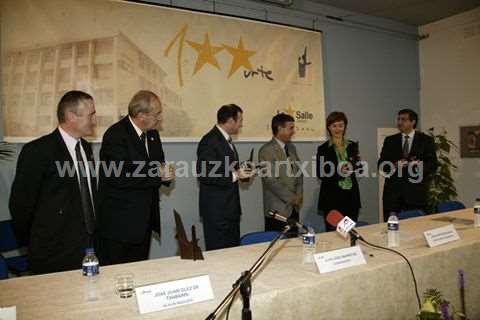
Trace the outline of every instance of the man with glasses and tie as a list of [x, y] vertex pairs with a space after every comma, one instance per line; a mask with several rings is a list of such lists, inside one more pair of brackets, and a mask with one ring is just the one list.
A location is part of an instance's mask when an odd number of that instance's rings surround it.
[[386, 137], [383, 146], [378, 164], [379, 168], [386, 177], [383, 194], [383, 203], [384, 221], [387, 221], [391, 212], [398, 213], [402, 211], [413, 210], [425, 210], [428, 198], [428, 182], [430, 175], [435, 173], [437, 166], [437, 161], [435, 145], [433, 138], [419, 131], [415, 130], [418, 122], [418, 115], [412, 109], [403, 109], [398, 112], [397, 122], [397, 126], [400, 132], [394, 135]]
[[174, 176], [173, 168], [165, 164], [165, 158], [158, 129], [162, 119], [162, 105], [158, 96], [154, 92], [142, 90], [136, 93], [131, 100], [128, 107], [128, 115], [107, 129], [103, 137], [100, 154], [101, 159], [98, 204], [99, 259], [101, 264], [106, 265], [139, 261], [148, 259], [152, 232], [160, 233], [159, 190], [162, 184], [169, 185]]
[[12, 187], [9, 205], [17, 241], [20, 246], [28, 246], [28, 264], [34, 274], [38, 274], [80, 269], [85, 252], [85, 248], [94, 246], [96, 212], [95, 203], [97, 185], [94, 171], [95, 166], [91, 146], [83, 137], [92, 136], [96, 122], [95, 108], [93, 99], [89, 94], [79, 91], [68, 91], [59, 102], [57, 108], [58, 127], [51, 133], [26, 144], [22, 149], [18, 158], [16, 174]]
[[[263, 196], [265, 219], [265, 231], [282, 231], [286, 224], [266, 216], [269, 211], [274, 210], [279, 214], [288, 218], [292, 218], [298, 221], [299, 217], [299, 213], [303, 199], [303, 177], [299, 169], [298, 164], [299, 158], [297, 154], [296, 149], [291, 140], [295, 132], [295, 125], [293, 117], [283, 113], [279, 113], [272, 118], [271, 126], [273, 135], [272, 139], [261, 147], [259, 151], [259, 163], [267, 168], [267, 172], [262, 175]], [[297, 236], [297, 231], [295, 227], [289, 232], [289, 236]]]
[[206, 249], [212, 250], [238, 246], [240, 238], [240, 222], [241, 210], [239, 190], [239, 181], [247, 180], [253, 176], [253, 171], [239, 167], [238, 153], [232, 141], [231, 135], [238, 134], [243, 122], [243, 110], [235, 104], [221, 106], [217, 113], [217, 124], [206, 134], [202, 137], [197, 149], [197, 172], [200, 190], [199, 197], [199, 207], [203, 225]]

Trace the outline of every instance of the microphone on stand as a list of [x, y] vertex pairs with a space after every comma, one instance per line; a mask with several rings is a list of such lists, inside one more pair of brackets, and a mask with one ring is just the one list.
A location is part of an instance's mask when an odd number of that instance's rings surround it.
[[337, 232], [346, 238], [349, 233], [351, 237], [351, 246], [355, 246], [357, 240], [359, 240], [371, 247], [392, 252], [402, 257], [407, 263], [409, 267], [413, 280], [415, 292], [419, 309], [421, 309], [421, 302], [416, 279], [413, 269], [410, 262], [406, 256], [399, 252], [390, 248], [386, 248], [369, 242], [364, 239], [354, 228], [356, 224], [354, 221], [347, 216], [345, 216], [336, 210], [331, 210], [327, 215], [326, 219], [329, 224], [337, 227]]
[[347, 216], [345, 216], [338, 211], [334, 209], [329, 212], [326, 219], [329, 224], [337, 228], [337, 232], [345, 238], [349, 235], [351, 236], [351, 246], [356, 245], [356, 241], [359, 240], [365, 241], [363, 238], [354, 228], [357, 224], [351, 219]]
[[298, 221], [292, 218], [288, 218], [282, 215], [278, 214], [278, 212], [274, 210], [269, 210], [266, 216], [285, 223], [291, 226], [291, 227], [295, 226], [300, 229], [302, 229], [308, 232], [308, 227], [302, 224]]

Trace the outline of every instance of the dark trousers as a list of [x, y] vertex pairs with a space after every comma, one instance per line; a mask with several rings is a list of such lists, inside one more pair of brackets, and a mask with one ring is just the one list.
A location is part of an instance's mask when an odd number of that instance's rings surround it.
[[339, 204], [338, 206], [330, 208], [324, 209], [322, 209], [324, 218], [325, 226], [327, 232], [334, 231], [336, 230], [336, 226], [331, 226], [327, 221], [327, 217], [328, 213], [332, 210], [336, 210], [342, 214], [344, 216], [348, 216], [348, 217], [356, 222], [358, 221], [359, 209], [360, 208], [354, 208], [349, 206], [348, 203], [344, 203], [346, 204]]
[[125, 263], [148, 260], [151, 240], [151, 231], [148, 231], [144, 239], [141, 243], [129, 243], [103, 237], [99, 237], [98, 243], [99, 251], [99, 260], [101, 265], [109, 265]]
[[206, 250], [213, 250], [226, 248], [239, 246], [240, 242], [240, 215], [231, 215], [223, 217], [205, 215], [202, 218]]
[[[265, 216], [265, 231], [276, 231], [280, 232], [284, 230], [286, 223], [281, 221], [276, 220], [272, 218]], [[298, 236], [298, 228], [295, 226], [288, 231], [287, 236], [287, 237], [292, 238]], [[289, 218], [299, 221], [299, 213], [294, 208]]]

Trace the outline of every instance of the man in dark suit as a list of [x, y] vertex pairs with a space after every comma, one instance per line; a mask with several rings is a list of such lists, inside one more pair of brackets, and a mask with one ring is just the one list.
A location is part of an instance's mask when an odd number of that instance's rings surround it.
[[428, 187], [429, 177], [437, 170], [437, 160], [435, 146], [433, 138], [419, 131], [415, 131], [418, 121], [418, 115], [412, 110], [408, 109], [404, 109], [398, 112], [397, 126], [401, 133], [386, 137], [383, 146], [378, 164], [380, 171], [384, 173], [386, 177], [383, 194], [383, 205], [384, 221], [387, 221], [391, 212], [398, 212], [409, 210], [425, 210], [428, 198]]
[[139, 261], [148, 259], [152, 232], [160, 233], [159, 194], [159, 189], [162, 184], [169, 184], [173, 176], [173, 169], [166, 164], [162, 145], [157, 127], [161, 121], [162, 105], [157, 95], [149, 91], [138, 91], [131, 100], [128, 107], [128, 115], [110, 127], [104, 134], [100, 152], [101, 168], [98, 202], [98, 225], [100, 262], [104, 265]]
[[18, 244], [28, 246], [28, 259], [31, 270], [36, 274], [56, 272], [81, 268], [85, 248], [93, 247], [95, 224], [95, 204], [96, 184], [91, 146], [83, 137], [92, 135], [96, 123], [94, 102], [92, 96], [80, 91], [69, 91], [62, 97], [57, 107], [58, 127], [51, 133], [26, 144], [19, 155], [15, 179], [12, 186], [9, 205]]
[[243, 112], [239, 106], [231, 104], [222, 106], [217, 113], [217, 124], [207, 134], [202, 137], [197, 150], [197, 172], [199, 179], [200, 190], [199, 201], [200, 214], [202, 218], [206, 249], [211, 250], [238, 246], [240, 238], [240, 223], [241, 209], [239, 191], [239, 180], [245, 180], [252, 177], [252, 171], [245, 169], [240, 169], [238, 154], [236, 149], [232, 142], [231, 135], [238, 134], [243, 122]]

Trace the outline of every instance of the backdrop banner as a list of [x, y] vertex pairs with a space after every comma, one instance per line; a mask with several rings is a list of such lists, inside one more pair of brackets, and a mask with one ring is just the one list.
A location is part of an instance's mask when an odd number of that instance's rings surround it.
[[105, 130], [112, 124], [127, 114], [128, 104], [134, 93], [142, 89], [154, 91], [161, 98], [164, 110], [161, 134], [168, 141], [196, 141], [215, 124], [218, 107], [232, 103], [241, 106], [244, 111], [244, 126], [237, 139], [249, 141], [266, 140], [271, 136], [270, 124], [272, 116], [279, 112], [291, 114], [296, 120], [297, 140], [316, 140], [325, 138], [325, 117], [322, 60], [322, 36], [320, 32], [231, 17], [129, 2], [98, 0], [3, 0], [1, 4], [2, 98], [4, 116], [5, 140], [14, 142], [27, 141], [49, 132], [57, 126], [56, 107], [60, 98], [66, 91], [74, 89], [85, 91], [94, 97], [97, 113], [97, 130], [92, 140], [100, 140]]

